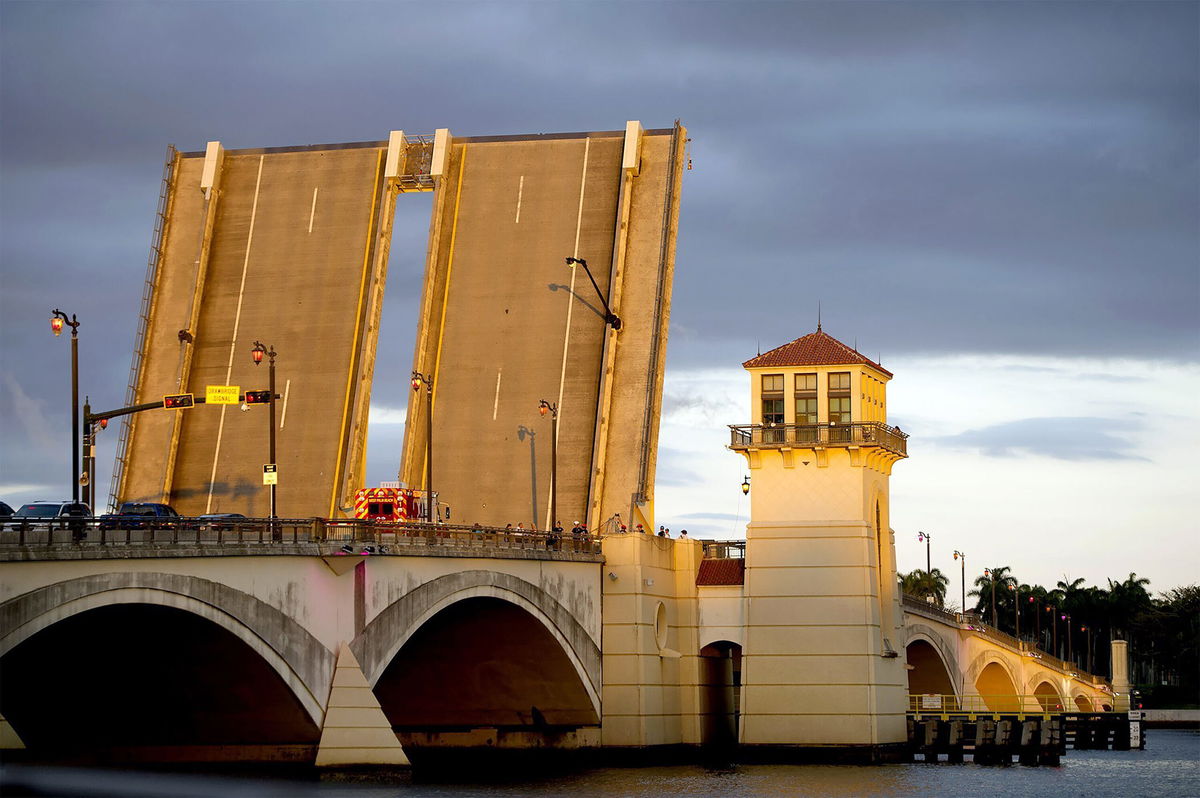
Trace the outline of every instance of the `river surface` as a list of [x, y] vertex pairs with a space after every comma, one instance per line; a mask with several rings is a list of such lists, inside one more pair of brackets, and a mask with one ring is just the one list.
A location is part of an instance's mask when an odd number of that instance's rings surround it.
[[53, 768], [9, 767], [0, 770], [0, 793], [7, 798], [18, 795], [140, 798], [144, 796], [253, 798], [498, 798], [502, 796], [697, 796], [701, 798], [734, 798], [764, 796], [989, 796], [1128, 798], [1167, 796], [1174, 798], [1200, 798], [1200, 732], [1179, 730], [1149, 730], [1145, 751], [1069, 751], [1059, 767], [989, 766], [933, 764], [862, 766], [743, 766], [721, 771], [692, 766], [595, 769], [545, 778], [530, 778], [499, 783], [416, 782], [356, 784]]

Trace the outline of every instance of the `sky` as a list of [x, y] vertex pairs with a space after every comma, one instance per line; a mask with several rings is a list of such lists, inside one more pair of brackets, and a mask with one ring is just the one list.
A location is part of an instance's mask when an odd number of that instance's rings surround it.
[[[889, 420], [910, 432], [909, 453], [892, 475], [892, 520], [901, 570], [925, 567], [918, 531], [932, 535], [932, 563], [952, 575], [950, 597], [960, 595], [955, 549], [967, 552], [968, 582], [985, 566], [1007, 565], [1027, 583], [1148, 576], [1155, 591], [1200, 581], [1200, 527], [1196, 520], [1200, 413], [1200, 6], [1196, 3], [724, 3], [582, 2], [568, 3], [52, 3], [0, 2], [0, 499], [11, 504], [69, 496], [69, 342], [48, 331], [49, 310], [57, 307], [80, 316], [81, 386], [99, 408], [123, 404], [166, 145], [195, 151], [214, 138], [233, 148], [385, 139], [389, 130], [477, 135], [619, 129], [631, 118], [649, 127], [688, 126], [693, 169], [684, 175], [656, 495], [658, 522], [699, 537], [743, 536], [749, 505], [740, 492], [745, 460], [726, 449], [728, 424], [749, 422], [749, 389], [741, 361], [814, 330], [819, 303], [825, 331], [879, 360], [896, 375], [889, 388]], [[402, 204], [397, 216], [379, 358], [370, 434], [369, 481], [395, 478], [430, 210], [427, 198]], [[98, 483], [106, 494], [116, 440], [115, 426], [98, 446]]]

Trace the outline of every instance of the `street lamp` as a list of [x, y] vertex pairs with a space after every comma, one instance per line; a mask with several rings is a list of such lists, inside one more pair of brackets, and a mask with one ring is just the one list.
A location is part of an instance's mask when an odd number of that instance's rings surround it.
[[[277, 353], [271, 344], [269, 349], [260, 342], [256, 340], [251, 351], [253, 361], [256, 366], [261, 364], [265, 354], [269, 360], [269, 452], [268, 459], [271, 466], [276, 466], [276, 430], [275, 423], [276, 389], [275, 364]], [[274, 481], [269, 485], [270, 507], [269, 518], [273, 520], [277, 517], [276, 492], [277, 485]]]
[[64, 325], [71, 326], [71, 371], [72, 393], [72, 472], [71, 479], [73, 502], [78, 503], [80, 496], [80, 438], [78, 368], [78, 338], [77, 329], [80, 324], [74, 314], [69, 317], [59, 309], [53, 309], [50, 321], [52, 331], [56, 337], [61, 335]]
[[748, 495], [750, 489], [750, 485], [749, 476], [745, 475], [743, 483], [741, 483], [741, 489], [744, 495]]
[[1020, 591], [1019, 584], [1009, 583], [1008, 588], [1014, 595], [1014, 612], [1016, 637], [1019, 642], [1020, 639], [1020, 612], [1019, 593]]
[[918, 542], [926, 542], [927, 552], [927, 574], [931, 575], [931, 562], [930, 547], [931, 537], [930, 533], [918, 532]]
[[1087, 669], [1089, 673], [1093, 673], [1092, 638], [1093, 631], [1089, 626], [1083, 625], [1080, 630], [1087, 633], [1087, 661], [1088, 665]]
[[1065, 627], [1067, 634], [1067, 650], [1068, 656], [1067, 660], [1074, 665], [1073, 656], [1071, 617], [1070, 613], [1062, 613], [1060, 619], [1065, 621]]
[[544, 418], [549, 412], [552, 422], [551, 453], [551, 498], [549, 531], [553, 533], [557, 526], [557, 454], [558, 410], [557, 405], [542, 398], [539, 402], [538, 411]]
[[94, 483], [95, 477], [95, 447], [97, 434], [108, 426], [108, 418], [103, 418], [96, 420], [92, 417], [89, 397], [85, 397], [82, 426], [84, 433], [84, 465], [83, 484], [86, 489], [84, 493], [84, 502], [92, 513], [95, 514], [96, 488]]
[[573, 257], [566, 257], [565, 261], [568, 266], [572, 266], [576, 264], [583, 266], [604, 307], [605, 313], [605, 323], [612, 326], [613, 330], [620, 330], [622, 325], [620, 318], [614, 314], [609, 307], [606, 299], [600, 290], [588, 267], [586, 260]]
[[996, 608], [995, 581], [992, 577], [992, 573], [990, 569], [984, 568], [984, 576], [991, 582], [991, 600], [992, 618], [993, 626], [998, 629], [998, 621]]
[[411, 376], [411, 382], [414, 392], [418, 392], [423, 384], [426, 388], [427, 406], [426, 432], [427, 436], [426, 459], [426, 490], [427, 494], [426, 507], [426, 522], [431, 525], [434, 523], [434, 496], [432, 488], [432, 433], [433, 429], [432, 402], [432, 392], [433, 384], [432, 375], [426, 375], [414, 370]]
[[1057, 628], [1058, 616], [1055, 605], [1049, 605], [1045, 608], [1047, 612], [1051, 613], [1052, 627], [1052, 637], [1051, 639], [1053, 651], [1053, 655], [1057, 658], [1059, 657], [1059, 653], [1057, 641]]
[[966, 614], [965, 591], [965, 567], [966, 555], [960, 551], [956, 550], [954, 552], [954, 559], [961, 560], [961, 578], [962, 600], [962, 612]]

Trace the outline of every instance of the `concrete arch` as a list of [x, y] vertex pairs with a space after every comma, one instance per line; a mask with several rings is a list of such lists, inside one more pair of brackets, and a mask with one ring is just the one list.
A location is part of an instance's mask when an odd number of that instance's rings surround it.
[[121, 572], [98, 574], [59, 582], [15, 597], [0, 604], [0, 658], [38, 632], [74, 615], [96, 608], [122, 604], [148, 604], [179, 609], [209, 620], [236, 636], [267, 662], [286, 684], [314, 723], [320, 728], [333, 674], [335, 655], [294, 620], [272, 606], [247, 593], [210, 580], [180, 574]]
[[1061, 710], [1065, 708], [1065, 703], [1062, 692], [1056, 684], [1054, 679], [1048, 675], [1043, 675], [1030, 680], [1026, 693], [1033, 695], [1043, 710]]
[[475, 570], [445, 575], [417, 587], [389, 606], [367, 625], [350, 645], [369, 683], [376, 685], [391, 661], [404, 645], [423, 624], [446, 607], [468, 598], [487, 597], [499, 599], [521, 607], [541, 623], [558, 642], [572, 664], [596, 711], [600, 716], [601, 657], [599, 647], [566, 608], [538, 586], [512, 575], [493, 571]]
[[1095, 704], [1092, 698], [1085, 691], [1074, 691], [1072, 695], [1072, 699], [1077, 709], [1083, 712], [1091, 712], [1095, 711]]
[[953, 647], [931, 626], [920, 623], [910, 623], [905, 627], [906, 634], [904, 642], [905, 648], [912, 643], [919, 640], [929, 643], [941, 659], [943, 665], [949, 675], [957, 695], [961, 697], [964, 691], [963, 672], [959, 664]]
[[994, 663], [1004, 670], [1015, 689], [1018, 685], [1022, 685], [1022, 680], [1018, 678], [1009, 660], [995, 650], [987, 649], [978, 654], [972, 661], [964, 673], [964, 685], [974, 684], [987, 666]]

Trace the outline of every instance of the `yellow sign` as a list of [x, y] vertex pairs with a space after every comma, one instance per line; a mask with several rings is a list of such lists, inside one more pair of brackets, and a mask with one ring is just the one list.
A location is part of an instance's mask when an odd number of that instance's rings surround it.
[[207, 385], [206, 388], [205, 398], [206, 404], [238, 404], [240, 400], [240, 386], [211, 385]]
[[277, 464], [264, 464], [263, 469], [263, 485], [274, 485], [278, 484], [278, 479]]

